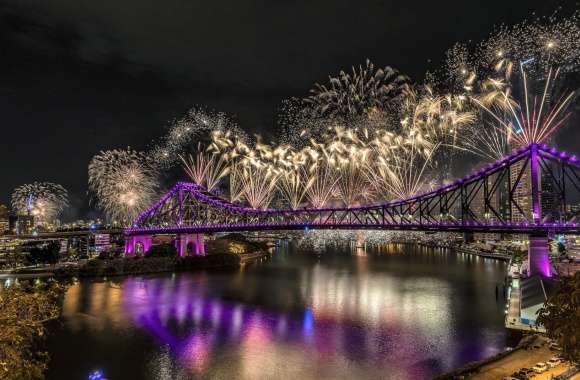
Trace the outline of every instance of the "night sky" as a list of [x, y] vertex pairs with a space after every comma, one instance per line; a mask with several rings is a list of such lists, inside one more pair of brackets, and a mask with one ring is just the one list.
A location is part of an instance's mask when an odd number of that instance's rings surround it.
[[[369, 57], [377, 66], [391, 65], [420, 81], [426, 69], [436, 67], [445, 52], [455, 41], [481, 40], [501, 23], [513, 24], [536, 15], [550, 14], [560, 5], [578, 7], [572, 1], [520, 0], [456, 1], [300, 0], [296, 1], [194, 0], [14, 0], [0, 2], [0, 163], [0, 203], [7, 203], [12, 189], [24, 183], [43, 181], [60, 183], [70, 191], [72, 208], [66, 219], [90, 215], [87, 194], [87, 165], [92, 156], [102, 150], [130, 146], [141, 150], [163, 134], [169, 122], [196, 104], [227, 113], [249, 132], [270, 136], [275, 134], [277, 109], [284, 98], [305, 95], [315, 82], [324, 82], [329, 75], [362, 63]], [[560, 138], [562, 148], [571, 150], [579, 139]]]

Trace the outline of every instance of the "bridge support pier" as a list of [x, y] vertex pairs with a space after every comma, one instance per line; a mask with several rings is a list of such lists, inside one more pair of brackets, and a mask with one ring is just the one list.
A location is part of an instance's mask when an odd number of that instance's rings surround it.
[[142, 255], [146, 253], [150, 248], [152, 244], [152, 235], [144, 235], [142, 236], [133, 236], [125, 237], [125, 255]]
[[532, 276], [538, 274], [544, 277], [551, 277], [551, 266], [549, 258], [549, 245], [547, 236], [539, 236], [529, 235], [528, 258], [528, 276]]
[[[177, 234], [175, 238], [175, 246], [180, 257], [188, 256], [188, 253], [192, 255], [199, 256], [199, 255], [204, 256], [205, 254], [205, 245], [204, 238], [203, 234]], [[188, 247], [192, 246], [190, 252], [188, 252]]]

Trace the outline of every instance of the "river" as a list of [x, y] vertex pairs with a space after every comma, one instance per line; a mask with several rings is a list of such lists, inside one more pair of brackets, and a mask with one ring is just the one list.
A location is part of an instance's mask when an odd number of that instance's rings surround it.
[[52, 330], [47, 342], [51, 360], [47, 374], [48, 379], [88, 379], [89, 374], [100, 371], [105, 379], [181, 379], [200, 378], [223, 379], [427, 379], [471, 361], [482, 359], [505, 349], [506, 335], [503, 325], [504, 301], [500, 295], [496, 300], [496, 284], [501, 287], [506, 271], [506, 263], [432, 248], [393, 244], [372, 248], [331, 248], [320, 254], [297, 250], [292, 244], [282, 243], [269, 260], [247, 265], [239, 270], [178, 273], [76, 282], [66, 293], [60, 323]]

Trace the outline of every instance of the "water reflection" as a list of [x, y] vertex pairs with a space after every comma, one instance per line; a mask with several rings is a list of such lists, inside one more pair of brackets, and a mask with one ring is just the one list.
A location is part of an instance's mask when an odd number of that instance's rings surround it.
[[[63, 311], [64, 327], [51, 341], [87, 340], [93, 342], [93, 355], [82, 360], [78, 368], [66, 368], [55, 354], [48, 378], [62, 378], [62, 374], [96, 365], [106, 368], [109, 378], [126, 378], [130, 372], [136, 378], [164, 379], [207, 378], [369, 378], [424, 379], [472, 360], [476, 360], [503, 349], [502, 307], [495, 302], [494, 286], [503, 276], [504, 265], [495, 261], [475, 261], [470, 258], [404, 246], [370, 250], [356, 247], [350, 253], [333, 250], [320, 255], [292, 252], [292, 247], [282, 245], [269, 264], [248, 267], [237, 273], [184, 273], [175, 275], [129, 278], [119, 283], [109, 281], [76, 283], [66, 294]], [[116, 344], [134, 347], [138, 351], [131, 354], [142, 360], [108, 363], [102, 351]], [[63, 355], [68, 350], [55, 343], [53, 348]]]

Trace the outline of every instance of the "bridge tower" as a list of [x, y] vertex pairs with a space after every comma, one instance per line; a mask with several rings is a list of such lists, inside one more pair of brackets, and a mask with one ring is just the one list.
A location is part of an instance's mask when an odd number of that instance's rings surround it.
[[[529, 239], [528, 252], [528, 276], [532, 276], [538, 274], [544, 277], [551, 277], [551, 268], [549, 258], [549, 246], [547, 234], [540, 235], [534, 234], [530, 234], [528, 238]], [[541, 175], [539, 165], [538, 148], [538, 144], [532, 144], [530, 154], [530, 174], [532, 213], [532, 219], [534, 224], [540, 224], [542, 220], [540, 195], [541, 191]]]
[[545, 235], [529, 235], [528, 258], [528, 276], [539, 275], [543, 277], [551, 277], [552, 275], [551, 266], [549, 258], [549, 248], [548, 237]]
[[188, 254], [198, 256], [205, 256], [205, 242], [203, 234], [177, 234], [175, 238], [175, 246], [180, 257], [188, 256]]
[[146, 254], [149, 250], [152, 244], [152, 235], [140, 235], [138, 236], [130, 236], [125, 238], [125, 255], [142, 255]]

